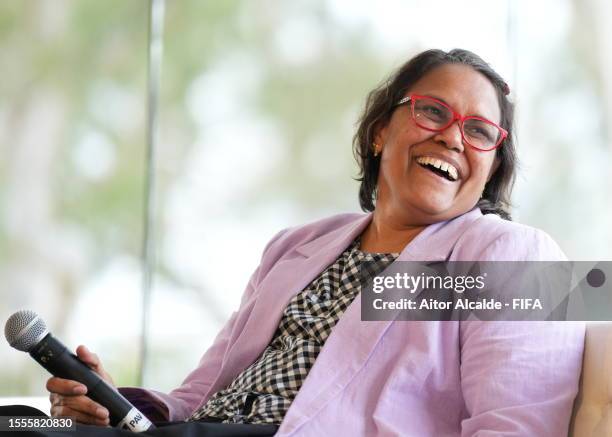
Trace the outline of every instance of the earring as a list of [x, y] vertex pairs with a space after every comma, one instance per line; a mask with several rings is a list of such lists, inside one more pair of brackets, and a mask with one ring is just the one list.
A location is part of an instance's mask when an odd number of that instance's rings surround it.
[[373, 155], [374, 157], [378, 157], [380, 153], [380, 146], [376, 143], [374, 141], [373, 146]]

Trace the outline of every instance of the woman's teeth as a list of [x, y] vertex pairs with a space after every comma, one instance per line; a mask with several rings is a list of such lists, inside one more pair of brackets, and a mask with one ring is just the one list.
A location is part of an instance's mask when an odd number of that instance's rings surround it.
[[458, 178], [458, 170], [451, 164], [436, 158], [424, 156], [416, 159], [417, 163], [425, 167], [429, 167], [435, 169], [450, 181], [456, 181]]

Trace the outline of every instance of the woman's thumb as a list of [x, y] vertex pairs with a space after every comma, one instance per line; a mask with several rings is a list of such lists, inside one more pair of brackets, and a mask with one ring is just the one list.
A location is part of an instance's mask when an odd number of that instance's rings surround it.
[[89, 350], [85, 345], [81, 345], [77, 347], [76, 352], [78, 358], [87, 365], [104, 379], [112, 385], [114, 385], [113, 379], [104, 369], [98, 356], [94, 353]]
[[99, 370], [100, 366], [100, 361], [97, 355], [92, 352], [84, 345], [80, 345], [77, 349], [76, 352], [79, 359], [91, 367], [95, 370]]

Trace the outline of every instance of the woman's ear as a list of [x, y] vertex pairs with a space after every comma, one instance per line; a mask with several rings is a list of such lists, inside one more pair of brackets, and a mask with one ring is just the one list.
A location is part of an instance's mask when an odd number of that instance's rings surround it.
[[[384, 124], [378, 125], [375, 127], [374, 142], [378, 147], [379, 152], [382, 152], [383, 147], [386, 142], [388, 129], [387, 128], [388, 124], [386, 123]], [[374, 147], [374, 145], [371, 146]]]

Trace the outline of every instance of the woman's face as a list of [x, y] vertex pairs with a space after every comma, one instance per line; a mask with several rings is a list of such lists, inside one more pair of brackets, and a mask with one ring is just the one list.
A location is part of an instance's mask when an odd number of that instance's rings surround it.
[[[494, 151], [484, 152], [476, 150], [463, 142], [458, 121], [441, 132], [431, 132], [417, 126], [412, 119], [410, 104], [397, 107], [389, 122], [378, 131], [375, 140], [381, 148], [381, 157], [376, 208], [379, 214], [412, 225], [429, 224], [457, 217], [473, 208], [479, 199], [486, 184], [499, 164]], [[436, 68], [425, 75], [410, 88], [406, 95], [417, 94], [434, 97], [445, 102], [458, 113], [465, 116], [479, 116], [499, 124], [501, 115], [495, 89], [486, 77], [469, 66], [457, 64], [448, 64]], [[438, 159], [454, 166], [458, 173], [457, 180], [451, 181], [421, 164], [425, 158]]]

